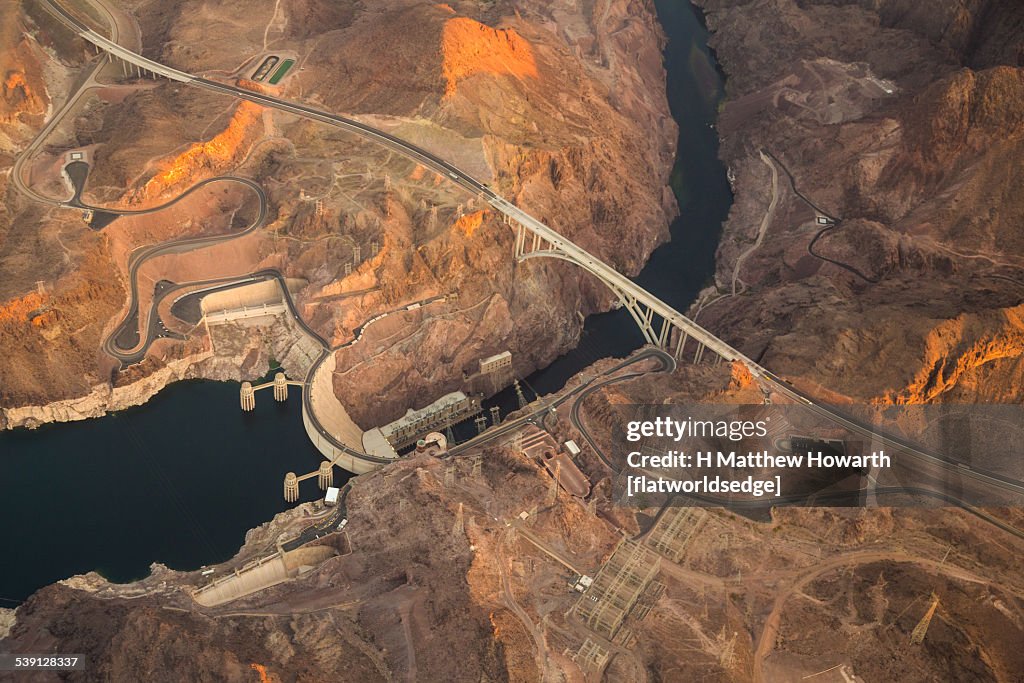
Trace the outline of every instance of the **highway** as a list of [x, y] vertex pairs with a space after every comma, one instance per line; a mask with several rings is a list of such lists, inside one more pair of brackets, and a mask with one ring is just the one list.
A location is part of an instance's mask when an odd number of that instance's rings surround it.
[[[553, 247], [545, 254], [570, 260], [605, 282], [622, 299], [631, 298], [642, 303], [676, 329], [693, 337], [723, 359], [743, 363], [756, 378], [769, 385], [777, 392], [811, 407], [817, 412], [861, 434], [870, 435], [889, 447], [896, 446], [920, 459], [949, 468], [960, 475], [976, 479], [1019, 495], [1024, 493], [1024, 483], [992, 473], [977, 470], [946, 456], [927, 452], [864, 426], [830, 406], [819, 403], [773, 375], [767, 370], [648, 292], [600, 260], [495, 193], [487, 186], [448, 162], [415, 145], [355, 120], [275, 97], [195, 76], [148, 59], [93, 31], [76, 19], [53, 0], [40, 0], [52, 13], [84, 39], [120, 59], [172, 80], [280, 110], [351, 132], [378, 143], [435, 171], [466, 190], [485, 199], [496, 210], [519, 224]], [[321, 432], [323, 436], [345, 450], [331, 435]], [[794, 186], [794, 192], [810, 203]], [[792, 181], [789, 171], [779, 162]]]
[[[561, 253], [556, 255], [571, 261], [607, 283], [621, 297], [628, 296], [649, 306], [652, 312], [698, 340], [725, 360], [744, 362], [756, 376], [763, 372], [756, 363], [655, 297], [603, 262], [498, 195], [487, 186], [448, 162], [415, 145], [355, 120], [275, 97], [199, 77], [159, 64], [123, 47], [85, 26], [53, 0], [41, 0], [54, 15], [84, 39], [120, 59], [172, 80], [294, 114], [348, 131], [380, 144], [434, 171], [473, 194], [482, 197], [497, 211], [524, 226]], [[322, 436], [342, 450], [350, 451], [323, 430]], [[364, 458], [380, 461], [363, 454]]]

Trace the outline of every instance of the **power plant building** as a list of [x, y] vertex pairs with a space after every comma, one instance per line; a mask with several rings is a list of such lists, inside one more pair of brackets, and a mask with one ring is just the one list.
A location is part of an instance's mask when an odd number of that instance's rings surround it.
[[480, 374], [490, 374], [505, 367], [511, 367], [512, 363], [512, 354], [508, 351], [503, 352], [480, 360]]

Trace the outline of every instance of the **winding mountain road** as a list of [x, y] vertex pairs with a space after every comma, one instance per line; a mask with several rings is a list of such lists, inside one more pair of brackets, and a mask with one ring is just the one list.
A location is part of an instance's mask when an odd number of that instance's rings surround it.
[[[148, 316], [144, 338], [139, 327], [138, 271], [148, 261], [165, 255], [186, 253], [239, 238], [252, 232], [262, 226], [267, 216], [268, 205], [266, 195], [262, 187], [250, 179], [236, 176], [220, 176], [200, 182], [166, 204], [151, 209], [135, 210], [101, 209], [105, 211], [121, 215], [148, 214], [161, 211], [179, 202], [202, 187], [218, 182], [231, 182], [241, 184], [256, 193], [259, 201], [258, 214], [243, 230], [223, 235], [203, 236], [170, 241], [137, 249], [128, 258], [129, 305], [124, 317], [114, 330], [104, 341], [102, 347], [104, 351], [121, 362], [123, 367], [140, 361], [145, 355], [153, 341], [160, 336], [157, 326], [161, 325], [156, 309], [166, 296], [184, 286], [213, 284], [230, 281], [231, 278], [194, 282], [161, 289], [156, 293]], [[132, 325], [139, 340], [130, 347], [123, 347], [117, 340], [131, 337]]]

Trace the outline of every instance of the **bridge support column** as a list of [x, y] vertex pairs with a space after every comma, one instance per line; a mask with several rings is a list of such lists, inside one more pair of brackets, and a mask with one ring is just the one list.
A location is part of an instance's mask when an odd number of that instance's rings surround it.
[[491, 406], [490, 411], [492, 425], [496, 426], [501, 424], [501, 411], [500, 406]]
[[697, 349], [694, 360], [694, 364], [700, 364], [702, 358], [706, 347], [703, 343], [699, 343]]
[[329, 487], [333, 486], [333, 467], [331, 463], [325, 460], [320, 465], [318, 473], [318, 484], [320, 489], [326, 491]]
[[240, 391], [240, 397], [241, 409], [246, 412], [254, 410], [255, 406], [255, 392], [250, 382], [243, 382]]
[[671, 334], [672, 326], [667, 318], [663, 322], [658, 344], [659, 348], [664, 349], [667, 347]]
[[688, 334], [682, 330], [680, 330], [678, 339], [674, 354], [674, 358], [677, 360], [681, 360], [688, 338]]
[[288, 397], [288, 389], [287, 380], [285, 374], [281, 372], [275, 373], [273, 388], [274, 399], [279, 402], [285, 401]]
[[299, 495], [299, 485], [297, 475], [293, 472], [288, 472], [285, 477], [284, 482], [284, 497], [287, 502], [297, 502]]

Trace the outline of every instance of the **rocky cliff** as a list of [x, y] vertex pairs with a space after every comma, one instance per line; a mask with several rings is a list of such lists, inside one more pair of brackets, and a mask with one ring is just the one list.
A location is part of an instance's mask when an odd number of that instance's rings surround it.
[[722, 153], [735, 173], [737, 200], [720, 246], [716, 287], [705, 294], [698, 319], [722, 333], [772, 369], [813, 390], [862, 401], [1020, 401], [1024, 390], [1020, 306], [1024, 299], [1024, 257], [1019, 226], [1024, 218], [1023, 179], [1017, 161], [1024, 150], [1021, 5], [1010, 2], [819, 2], [815, 1], [725, 2], [703, 0], [715, 48], [729, 76], [728, 97], [721, 119]]

